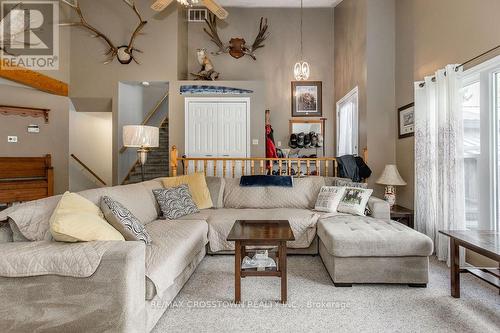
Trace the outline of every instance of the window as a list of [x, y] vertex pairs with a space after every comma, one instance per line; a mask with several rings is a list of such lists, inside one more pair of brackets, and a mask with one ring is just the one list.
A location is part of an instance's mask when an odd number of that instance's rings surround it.
[[499, 155], [500, 143], [499, 139], [500, 121], [500, 57], [497, 57], [464, 72], [462, 94], [464, 166], [464, 179], [466, 219], [467, 228], [481, 230], [500, 230], [500, 205], [499, 196], [500, 184], [499, 180], [500, 170], [500, 162]]
[[350, 155], [354, 155], [358, 154], [358, 87], [356, 87], [339, 101], [338, 101], [336, 106], [337, 114], [337, 156]]
[[479, 218], [479, 181], [478, 177], [481, 148], [480, 143], [480, 82], [475, 80], [472, 82], [468, 82], [464, 85], [462, 97], [464, 135], [464, 177], [465, 208], [466, 226], [471, 229], [477, 229]]

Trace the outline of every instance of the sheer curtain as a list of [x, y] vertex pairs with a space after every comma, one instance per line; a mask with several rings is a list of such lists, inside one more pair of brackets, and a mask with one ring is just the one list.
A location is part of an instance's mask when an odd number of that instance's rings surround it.
[[348, 155], [353, 154], [353, 144], [352, 140], [353, 136], [352, 134], [353, 128], [352, 126], [353, 120], [354, 104], [350, 101], [343, 105], [339, 111], [339, 120], [338, 152], [338, 156]]
[[465, 229], [465, 207], [463, 159], [463, 125], [461, 105], [461, 70], [455, 71], [456, 65], [449, 65], [444, 69], [437, 71], [434, 78], [426, 77], [424, 82], [415, 82], [415, 225], [417, 230], [426, 234], [433, 239], [436, 254], [439, 260], [448, 261], [448, 238], [438, 233], [439, 230], [448, 229], [461, 230]]

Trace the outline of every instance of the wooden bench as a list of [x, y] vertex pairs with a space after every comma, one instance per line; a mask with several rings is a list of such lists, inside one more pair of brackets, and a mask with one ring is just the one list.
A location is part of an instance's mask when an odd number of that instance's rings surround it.
[[42, 157], [0, 157], [0, 203], [9, 204], [16, 202], [23, 202], [48, 197], [53, 195], [53, 168], [51, 165], [51, 155], [48, 154]]

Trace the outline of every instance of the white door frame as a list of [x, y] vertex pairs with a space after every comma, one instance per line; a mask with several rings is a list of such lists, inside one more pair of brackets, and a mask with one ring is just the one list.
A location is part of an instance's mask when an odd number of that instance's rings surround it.
[[189, 113], [189, 106], [188, 108], [190, 102], [203, 102], [216, 103], [241, 102], [246, 104], [246, 126], [247, 134], [246, 157], [250, 156], [251, 147], [250, 122], [251, 124], [250, 115], [250, 97], [185, 97], [184, 101], [185, 107], [185, 152], [186, 156], [189, 156], [188, 135]]

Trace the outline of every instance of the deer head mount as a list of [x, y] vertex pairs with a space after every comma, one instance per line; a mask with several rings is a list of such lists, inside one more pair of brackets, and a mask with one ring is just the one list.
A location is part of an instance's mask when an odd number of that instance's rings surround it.
[[110, 47], [104, 55], [107, 57], [103, 64], [111, 63], [115, 57], [122, 64], [128, 64], [133, 61], [138, 64], [140, 64], [135, 57], [134, 52], [142, 53], [142, 51], [134, 47], [135, 38], [139, 35], [142, 28], [146, 25], [147, 21], [143, 20], [133, 0], [122, 0], [126, 5], [130, 7], [138, 18], [139, 22], [132, 34], [129, 41], [126, 45], [117, 46], [104, 34], [88, 23], [84, 16], [77, 0], [61, 0], [61, 2], [72, 8], [81, 19], [77, 22], [61, 23], [62, 26], [78, 26], [87, 29], [93, 33], [93, 37], [100, 38]]
[[268, 29], [267, 18], [260, 18], [259, 32], [252, 45], [248, 46], [244, 38], [231, 38], [228, 44], [224, 44], [219, 37], [217, 29], [217, 19], [215, 15], [209, 14], [209, 17], [205, 21], [210, 31], [208, 31], [205, 27], [204, 30], [210, 37], [212, 42], [216, 44], [220, 49], [212, 54], [219, 55], [224, 53], [228, 53], [234, 58], [238, 59], [246, 55], [250, 56], [252, 59], [256, 60], [255, 51], [265, 46], [263, 43], [269, 35]]

